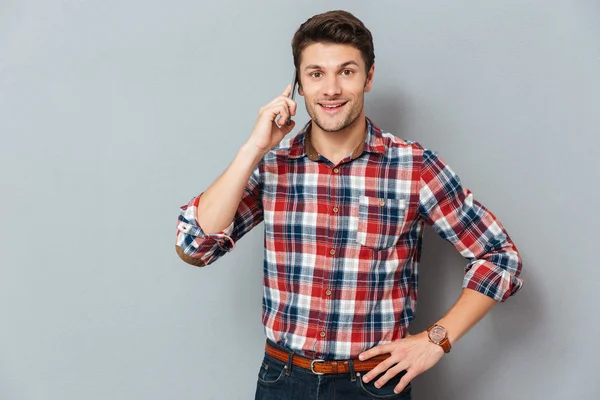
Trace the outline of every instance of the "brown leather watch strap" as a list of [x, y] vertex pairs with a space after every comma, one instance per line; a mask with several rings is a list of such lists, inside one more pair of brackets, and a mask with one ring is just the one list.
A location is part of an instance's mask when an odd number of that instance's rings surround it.
[[[309, 370], [317, 374], [338, 374], [350, 372], [349, 364], [349, 360], [339, 360], [327, 361], [307, 358], [299, 355], [294, 354], [292, 361], [292, 365]], [[355, 372], [364, 372], [369, 371], [376, 367], [379, 363], [387, 359], [390, 355], [380, 355], [365, 361], [361, 361], [353, 358], [352, 362]], [[267, 342], [265, 351], [267, 355], [284, 363], [287, 363], [289, 359], [289, 353], [273, 346]]]
[[445, 353], [449, 353], [450, 352], [451, 346], [450, 342], [447, 337], [446, 339], [439, 343], [440, 347], [441, 346]]

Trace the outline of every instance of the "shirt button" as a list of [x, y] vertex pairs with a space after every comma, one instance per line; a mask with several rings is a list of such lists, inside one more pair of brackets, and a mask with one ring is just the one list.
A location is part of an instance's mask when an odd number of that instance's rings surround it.
[[339, 174], [339, 169], [338, 168], [334, 168], [333, 172], [337, 174], [338, 172]]
[[333, 293], [332, 292], [331, 290], [327, 290], [326, 292], [327, 296], [329, 296]]
[[333, 210], [334, 213], [336, 213], [340, 210], [336, 207], [334, 207]]
[[334, 255], [335, 254], [335, 250], [333, 249], [331, 249], [330, 252], [331, 255]]
[[380, 202], [380, 206], [385, 206], [385, 200], [381, 199]]
[[326, 333], [322, 331], [321, 333], [320, 331], [320, 335], [323, 339], [326, 335]]

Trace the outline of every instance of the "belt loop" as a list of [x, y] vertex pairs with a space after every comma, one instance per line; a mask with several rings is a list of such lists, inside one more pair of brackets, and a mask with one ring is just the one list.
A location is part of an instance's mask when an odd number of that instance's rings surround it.
[[348, 360], [348, 364], [351, 380], [351, 382], [356, 382], [357, 379], [356, 376], [352, 359], [350, 359]]
[[286, 376], [290, 376], [291, 374], [292, 365], [294, 353], [293, 351], [290, 351], [288, 357], [288, 361], [285, 367], [286, 369], [286, 373], [285, 371]]

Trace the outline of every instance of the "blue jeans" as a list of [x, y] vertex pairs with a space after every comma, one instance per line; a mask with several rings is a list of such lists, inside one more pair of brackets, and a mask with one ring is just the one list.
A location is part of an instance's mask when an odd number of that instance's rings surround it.
[[391, 379], [382, 387], [378, 389], [373, 384], [377, 379], [370, 380], [369, 384], [362, 382], [362, 372], [326, 375], [315, 375], [310, 371], [275, 359], [265, 354], [258, 376], [255, 400], [355, 400], [378, 399], [392, 399], [411, 400], [411, 387], [410, 383], [400, 394], [395, 394], [393, 390], [405, 372], [399, 374]]

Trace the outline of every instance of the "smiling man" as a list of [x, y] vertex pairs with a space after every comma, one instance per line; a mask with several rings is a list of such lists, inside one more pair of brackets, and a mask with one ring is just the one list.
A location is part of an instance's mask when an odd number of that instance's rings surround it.
[[[232, 249], [235, 242], [263, 220], [265, 225], [263, 321], [267, 338], [265, 354], [258, 376], [256, 399], [411, 399], [411, 379], [434, 366], [452, 346], [498, 302], [502, 302], [521, 288], [521, 258], [509, 235], [494, 215], [478, 202], [438, 154], [383, 131], [364, 115], [364, 94], [372, 89], [374, 73], [374, 52], [371, 34], [361, 21], [345, 11], [334, 11], [314, 16], [300, 26], [291, 43], [300, 91], [311, 119], [292, 139], [282, 140], [296, 125], [286, 123], [296, 112], [296, 103], [289, 98], [292, 85], [260, 110], [253, 131], [227, 170], [204, 192], [180, 209], [176, 245], [177, 254], [187, 263], [198, 266], [209, 265]], [[409, 336], [408, 328], [414, 316], [417, 299], [417, 280], [424, 223], [430, 225], [467, 259], [462, 295], [442, 319], [432, 321], [429, 330]]]

